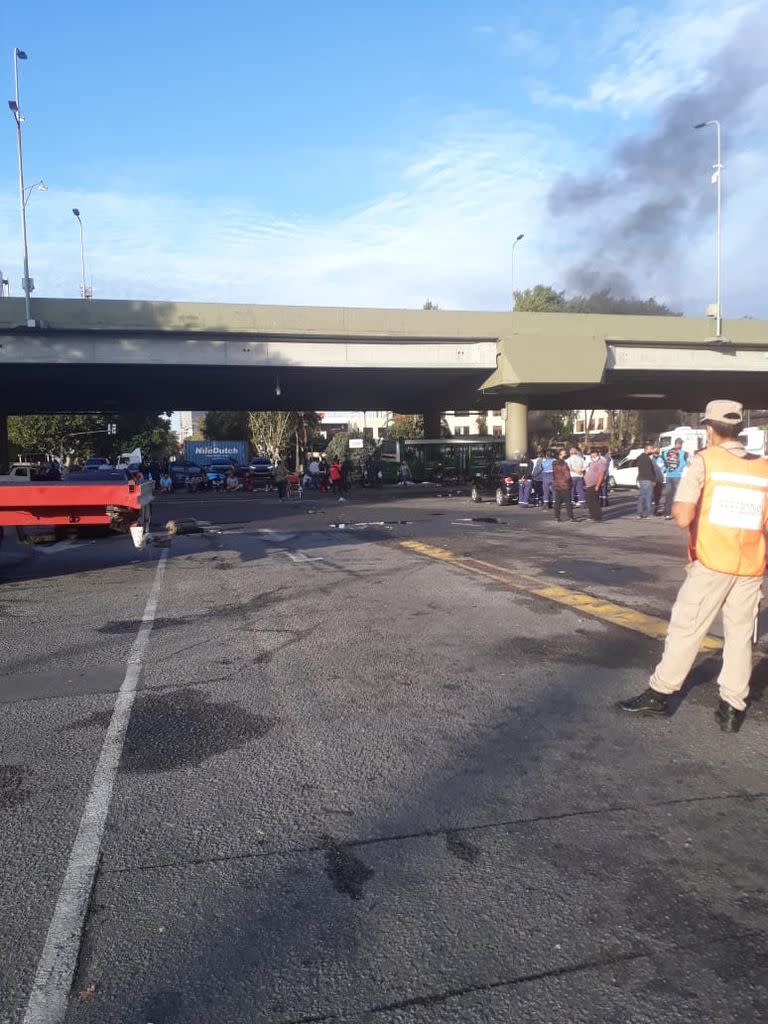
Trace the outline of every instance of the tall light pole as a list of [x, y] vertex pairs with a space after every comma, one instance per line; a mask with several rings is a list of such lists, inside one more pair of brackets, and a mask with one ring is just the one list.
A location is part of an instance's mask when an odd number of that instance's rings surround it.
[[716, 127], [716, 162], [714, 166], [711, 181], [717, 188], [717, 217], [716, 240], [716, 335], [719, 339], [722, 335], [721, 275], [721, 210], [722, 188], [722, 174], [723, 166], [721, 160], [721, 126], [719, 120], [710, 120], [694, 125], [695, 130], [711, 126]]
[[524, 234], [520, 233], [514, 240], [511, 251], [511, 280], [512, 302], [512, 310], [514, 310], [515, 303], [514, 290], [514, 251], [517, 244], [524, 238]]
[[23, 278], [22, 283], [25, 299], [25, 317], [27, 326], [33, 326], [31, 314], [31, 304], [30, 295], [34, 285], [29, 276], [28, 250], [26, 216], [26, 191], [24, 185], [21, 126], [24, 120], [20, 107], [18, 67], [18, 60], [27, 60], [27, 53], [15, 47], [13, 56], [14, 64], [15, 100], [9, 100], [8, 104], [16, 122], [18, 158], [20, 207], [23, 247]]
[[73, 208], [72, 211], [79, 223], [80, 235], [81, 274], [81, 298], [89, 300], [92, 296], [92, 291], [86, 287], [85, 259], [84, 252], [84, 232], [80, 212], [78, 208]]

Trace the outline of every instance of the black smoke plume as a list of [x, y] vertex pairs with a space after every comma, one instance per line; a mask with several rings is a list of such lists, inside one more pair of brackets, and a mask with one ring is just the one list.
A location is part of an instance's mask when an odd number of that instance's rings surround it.
[[668, 99], [660, 109], [657, 129], [625, 141], [614, 148], [605, 171], [581, 178], [564, 175], [554, 185], [548, 197], [549, 212], [556, 218], [572, 218], [583, 221], [579, 233], [588, 239], [588, 254], [566, 272], [566, 287], [586, 293], [607, 289], [614, 294], [633, 295], [644, 289], [641, 281], [663, 269], [665, 282], [673, 282], [685, 248], [709, 217], [714, 227], [715, 191], [708, 183], [715, 157], [715, 128], [693, 131], [694, 124], [713, 119], [721, 120], [723, 136], [723, 207], [728, 199], [728, 156], [758, 131], [765, 133], [766, 125], [757, 123], [757, 101], [760, 91], [768, 88], [768, 14], [764, 11], [746, 14], [731, 37], [705, 68], [705, 77], [696, 87]]

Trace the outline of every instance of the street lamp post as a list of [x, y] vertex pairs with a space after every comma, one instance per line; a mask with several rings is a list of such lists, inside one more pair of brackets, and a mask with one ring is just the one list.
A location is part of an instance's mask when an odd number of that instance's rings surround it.
[[27, 197], [24, 184], [21, 127], [24, 119], [20, 109], [18, 66], [18, 60], [27, 60], [27, 54], [18, 48], [14, 48], [14, 64], [15, 100], [9, 100], [8, 104], [16, 122], [17, 130], [17, 139], [19, 182], [20, 209], [23, 245], [23, 278], [22, 283], [25, 299], [25, 317], [27, 326], [33, 326], [31, 314], [31, 292], [34, 286], [29, 276], [28, 250], [26, 216], [26, 201]]
[[511, 280], [512, 302], [512, 310], [514, 310], [515, 303], [514, 290], [514, 251], [517, 244], [524, 238], [524, 234], [520, 233], [514, 240], [511, 251]]
[[24, 192], [24, 207], [26, 207], [31, 197], [32, 192], [36, 189], [43, 192], [47, 191], [48, 188], [43, 179], [31, 185], [25, 187]]
[[722, 335], [721, 275], [721, 211], [722, 189], [722, 173], [723, 167], [721, 159], [721, 126], [719, 120], [711, 120], [694, 125], [695, 130], [711, 126], [716, 127], [716, 159], [711, 180], [717, 186], [717, 216], [716, 239], [716, 335], [719, 339]]
[[89, 300], [92, 296], [91, 290], [86, 287], [86, 281], [84, 247], [84, 232], [80, 212], [78, 208], [73, 208], [72, 211], [79, 223], [80, 235], [81, 276], [81, 298]]

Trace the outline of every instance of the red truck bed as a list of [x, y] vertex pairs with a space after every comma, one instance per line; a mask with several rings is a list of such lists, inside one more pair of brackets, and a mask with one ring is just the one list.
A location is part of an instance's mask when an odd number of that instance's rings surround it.
[[131, 480], [100, 480], [96, 478], [92, 480], [37, 482], [0, 481], [0, 526], [20, 527], [50, 525], [128, 525], [147, 518], [149, 506], [153, 497], [153, 485], [150, 481], [141, 484]]

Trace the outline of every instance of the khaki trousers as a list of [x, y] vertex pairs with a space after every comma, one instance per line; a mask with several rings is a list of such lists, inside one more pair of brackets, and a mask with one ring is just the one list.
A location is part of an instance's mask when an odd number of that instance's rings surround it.
[[680, 590], [672, 610], [663, 656], [650, 678], [650, 686], [661, 693], [672, 694], [681, 688], [699, 651], [701, 643], [718, 612], [722, 607], [724, 630], [723, 664], [718, 679], [721, 698], [738, 710], [745, 709], [752, 669], [752, 637], [761, 595], [762, 577], [737, 576], [716, 572], [696, 561], [687, 566], [687, 577]]

